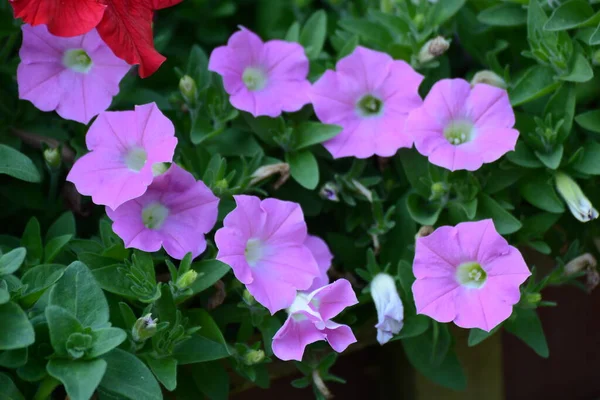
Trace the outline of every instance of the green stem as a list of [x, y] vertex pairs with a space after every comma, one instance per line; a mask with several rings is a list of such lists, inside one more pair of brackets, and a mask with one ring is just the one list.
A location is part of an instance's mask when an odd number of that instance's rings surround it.
[[49, 399], [52, 393], [61, 383], [61, 382], [51, 376], [47, 376], [42, 382], [39, 387], [33, 399], [34, 400], [44, 400]]

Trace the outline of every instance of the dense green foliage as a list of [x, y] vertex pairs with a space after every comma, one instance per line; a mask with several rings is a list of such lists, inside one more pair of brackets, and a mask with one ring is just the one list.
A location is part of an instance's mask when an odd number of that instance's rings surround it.
[[[399, 335], [410, 363], [432, 381], [459, 390], [468, 384], [453, 348], [454, 340], [446, 325], [416, 314], [410, 287], [414, 278], [411, 268], [415, 236], [421, 225], [454, 225], [464, 221], [490, 218], [513, 246], [554, 257], [557, 266], [545, 274], [533, 273], [511, 318], [490, 333], [473, 329], [468, 342], [473, 347], [502, 328], [520, 338], [542, 357], [550, 355], [535, 308], [548, 305], [538, 293], [547, 286], [569, 283], [586, 288], [579, 278], [587, 274], [590, 286], [596, 276], [593, 267], [565, 274], [565, 265], [585, 252], [596, 253], [598, 222], [577, 222], [554, 186], [558, 170], [574, 178], [593, 204], [600, 204], [600, 111], [597, 104], [600, 97], [600, 7], [597, 1], [471, 0], [188, 0], [155, 16], [155, 47], [169, 58], [155, 75], [142, 81], [133, 71], [125, 78], [110, 110], [123, 110], [153, 101], [174, 122], [179, 143], [175, 161], [204, 181], [221, 200], [218, 224], [234, 206], [231, 195], [243, 193], [269, 196], [301, 203], [310, 231], [324, 238], [335, 255], [333, 275], [350, 279], [359, 293], [380, 269], [397, 276], [405, 309], [405, 326]], [[193, 262], [188, 258], [176, 264], [163, 252], [149, 254], [124, 248], [101, 207], [79, 195], [65, 177], [74, 160], [85, 152], [85, 126], [42, 112], [18, 98], [16, 72], [21, 34], [7, 1], [0, 4], [0, 314], [0, 399], [43, 399], [67, 393], [72, 400], [85, 400], [97, 393], [100, 399], [160, 399], [164, 397], [227, 399], [232, 375], [236, 375], [263, 388], [269, 388], [269, 367], [274, 362], [270, 342], [286, 315], [271, 315], [244, 292], [227, 265], [215, 260], [216, 248], [210, 239], [208, 250]], [[426, 77], [420, 92], [424, 96], [438, 79], [453, 77], [471, 78], [481, 70], [491, 70], [505, 81], [516, 115], [520, 138], [515, 151], [475, 172], [450, 172], [432, 165], [413, 149], [403, 149], [393, 158], [333, 159], [320, 144], [339, 132], [338, 127], [319, 124], [310, 106], [279, 118], [255, 117], [232, 108], [218, 75], [207, 71], [208, 56], [214, 47], [225, 43], [238, 24], [249, 27], [264, 39], [279, 38], [302, 43], [311, 62], [309, 79], [313, 81], [359, 44], [405, 60]], [[314, 369], [324, 381], [341, 379], [328, 373], [336, 358], [324, 344], [313, 345], [297, 368], [306, 376], [293, 383], [300, 388], [314, 384]], [[360, 340], [375, 341], [374, 308], [366, 289], [359, 296], [360, 304], [344, 312], [338, 322], [350, 324]], [[439, 35], [451, 40], [449, 51], [426, 62], [418, 55], [425, 42]], [[287, 162], [291, 177], [275, 185], [279, 175], [256, 181], [251, 175], [262, 165]], [[182, 96], [178, 82], [186, 74], [194, 80], [196, 91]], [[142, 318], [150, 313], [159, 322], [149, 332]], [[199, 274], [190, 286], [181, 277], [191, 269]], [[337, 191], [338, 201], [327, 200], [324, 189]], [[315, 396], [324, 396], [315, 385]]]

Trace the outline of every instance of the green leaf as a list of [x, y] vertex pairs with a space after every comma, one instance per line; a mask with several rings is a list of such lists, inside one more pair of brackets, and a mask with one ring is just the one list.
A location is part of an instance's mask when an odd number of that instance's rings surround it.
[[583, 128], [592, 132], [600, 134], [600, 110], [591, 110], [593, 111], [588, 111], [580, 114], [575, 117], [575, 122]]
[[172, 356], [175, 357], [180, 365], [192, 364], [216, 360], [229, 357], [231, 355], [227, 347], [216, 341], [196, 334], [189, 339], [175, 347]]
[[560, 86], [560, 83], [554, 79], [555, 72], [552, 68], [538, 65], [529, 69], [516, 84], [510, 92], [510, 98], [512, 106], [517, 106], [534, 100], [552, 92]]
[[519, 26], [526, 24], [527, 20], [527, 12], [522, 5], [509, 3], [502, 3], [488, 8], [482, 11], [477, 15], [477, 19], [486, 25], [508, 27]]
[[65, 309], [78, 319], [84, 327], [103, 327], [109, 320], [109, 307], [101, 288], [88, 268], [83, 263], [76, 261], [68, 266], [64, 273], [63, 277], [57, 282], [50, 292], [49, 305], [56, 305]]
[[32, 161], [26, 156], [17, 150], [4, 144], [0, 144], [0, 174], [5, 174], [24, 181], [36, 183], [41, 181], [41, 176], [38, 170]]
[[58, 264], [42, 264], [27, 270], [21, 278], [22, 283], [26, 287], [21, 295], [21, 300], [25, 305], [30, 306], [34, 304], [39, 299], [43, 293], [62, 277], [66, 267]]
[[27, 253], [26, 249], [23, 246], [18, 248], [14, 249], [0, 257], [0, 276], [4, 275], [8, 275], [13, 273], [19, 269], [24, 261]]
[[553, 121], [564, 120], [561, 126], [556, 139], [557, 143], [563, 143], [570, 134], [572, 129], [576, 105], [576, 85], [572, 83], [565, 83], [550, 98], [544, 110], [544, 114], [551, 114]]
[[119, 349], [115, 349], [103, 357], [108, 365], [100, 386], [104, 390], [126, 398], [132, 400], [144, 399], [145, 400], [162, 400], [163, 396], [159, 385], [151, 372], [146, 365], [135, 356], [129, 353]]
[[21, 393], [9, 376], [3, 373], [0, 373], [0, 388], [3, 390], [0, 394], [0, 400], [25, 400], [25, 397]]
[[15, 369], [23, 366], [27, 363], [28, 357], [28, 348], [22, 348], [20, 349], [11, 350], [0, 353], [0, 367]]
[[388, 30], [383, 26], [381, 24], [364, 19], [354, 18], [344, 18], [337, 23], [345, 30], [357, 36], [367, 42], [371, 41], [382, 47], [386, 46], [394, 42], [394, 39]]
[[549, 350], [541, 322], [535, 310], [531, 309], [519, 309], [521, 308], [513, 310], [517, 318], [510, 318], [505, 324], [506, 330], [519, 338], [535, 351], [540, 356], [546, 358], [549, 356]]
[[524, 180], [521, 186], [521, 195], [531, 204], [543, 210], [553, 213], [561, 213], [565, 211], [564, 204], [558, 196], [555, 190], [551, 180], [546, 174], [528, 179]]
[[54, 350], [57, 355], [63, 357], [69, 357], [70, 354], [67, 348], [67, 342], [71, 333], [83, 333], [83, 327], [79, 321], [68, 311], [58, 306], [49, 305], [45, 310], [45, 314], [48, 325], [51, 343]]
[[508, 153], [507, 156], [508, 160], [517, 165], [527, 168], [539, 168], [544, 166], [540, 161], [524, 142], [518, 142], [514, 151]]
[[442, 0], [444, 1], [439, 1], [434, 5], [434, 9], [431, 21], [432, 25], [440, 25], [447, 21], [459, 11], [465, 4], [467, 0]]
[[436, 202], [436, 203], [431, 202], [416, 193], [410, 193], [407, 198], [406, 206], [407, 205], [408, 212], [413, 220], [422, 225], [435, 225], [440, 214], [443, 209], [442, 205]]
[[310, 60], [315, 59], [319, 56], [324, 45], [327, 32], [327, 15], [324, 10], [318, 10], [310, 16], [301, 31], [299, 39], [299, 43], [305, 48], [306, 55]]
[[3, 327], [11, 327], [8, 329], [4, 328], [0, 329], [0, 350], [12, 350], [26, 347], [34, 343], [35, 339], [35, 335], [33, 327], [24, 311], [15, 302], [9, 302], [4, 304], [0, 305], [0, 319]]
[[342, 127], [337, 125], [329, 125], [311, 121], [307, 121], [298, 125], [294, 131], [295, 137], [295, 144], [294, 149], [299, 150], [320, 143], [322, 143], [336, 136], [342, 131]]
[[150, 368], [158, 380], [167, 390], [172, 391], [176, 389], [177, 385], [177, 360], [173, 358], [169, 357], [168, 358], [156, 359], [151, 357], [147, 357], [146, 360]]
[[123, 329], [112, 327], [95, 330], [91, 332], [93, 340], [91, 349], [85, 355], [86, 358], [95, 358], [109, 352], [124, 342], [127, 338], [127, 334]]
[[76, 227], [74, 215], [71, 211], [67, 211], [62, 214], [50, 227], [46, 233], [46, 242], [47, 242], [56, 237], [66, 235], [70, 235], [75, 236], [76, 232]]
[[27, 249], [27, 257], [26, 259], [29, 264], [36, 264], [40, 262], [42, 258], [43, 254], [43, 249], [40, 225], [38, 221], [35, 217], [31, 217], [25, 228], [21, 241], [21, 245]]
[[594, 9], [590, 6], [588, 1], [582, 0], [570, 0], [556, 8], [544, 26], [544, 29], [548, 31], [558, 31], [584, 27], [595, 26], [600, 20], [600, 13], [594, 13]]
[[600, 175], [600, 143], [593, 141], [589, 141], [584, 145], [583, 150], [583, 156], [576, 162], [572, 166], [576, 171], [587, 174], [592, 175]]
[[222, 345], [227, 349], [227, 344], [221, 331], [211, 316], [206, 310], [202, 309], [194, 309], [189, 311], [186, 315], [189, 319], [191, 325], [201, 327], [199, 334]]
[[230, 267], [226, 264], [217, 260], [213, 259], [211, 260], [203, 260], [192, 264], [191, 268], [198, 273], [198, 277], [190, 287], [190, 288], [194, 294], [200, 293], [213, 285], [230, 271]]
[[303, 151], [290, 153], [286, 153], [285, 158], [290, 167], [291, 176], [302, 186], [310, 190], [312, 190], [316, 188], [319, 182], [319, 169], [317, 160], [310, 150], [304, 150]]
[[589, 62], [585, 56], [578, 51], [574, 55], [570, 64], [569, 73], [565, 75], [558, 76], [558, 79], [565, 81], [576, 82], [581, 83], [590, 81], [594, 77], [594, 73], [592, 68]]
[[468, 346], [471, 347], [475, 346], [482, 342], [496, 333], [500, 329], [501, 325], [498, 325], [488, 332], [487, 331], [476, 328], [471, 329], [469, 333], [468, 342]]
[[299, 41], [300, 33], [300, 26], [299, 22], [295, 21], [290, 27], [287, 32], [284, 38], [285, 41], [292, 42], [297, 42]]
[[520, 221], [518, 220], [511, 214], [503, 208], [491, 197], [482, 193], [479, 196], [478, 216], [485, 218], [492, 218], [496, 229], [501, 235], [505, 235], [513, 233], [519, 230], [522, 226]]
[[52, 359], [47, 363], [47, 372], [52, 376], [62, 382], [70, 399], [75, 400], [89, 400], [94, 393], [107, 369], [107, 362], [101, 359], [91, 360], [74, 360]]
[[418, 371], [431, 380], [440, 385], [446, 387], [456, 390], [465, 390], [467, 383], [465, 373], [456, 356], [453, 350], [449, 350], [439, 364], [433, 363], [430, 356], [433, 345], [433, 339], [431, 334], [424, 334], [415, 337], [403, 339], [402, 342], [404, 350], [409, 361], [415, 368]]
[[47, 242], [44, 253], [45, 257], [44, 258], [44, 263], [51, 263], [60, 253], [63, 249], [69, 242], [72, 237], [71, 233], [66, 235], [56, 237]]
[[1, 282], [0, 280], [0, 305], [4, 304], [10, 301], [11, 296], [6, 281], [2, 280]]
[[197, 388], [211, 400], [227, 400], [229, 397], [229, 376], [227, 372], [219, 362], [212, 362], [210, 363], [204, 363], [194, 364], [191, 368], [193, 378]]
[[208, 69], [208, 58], [202, 48], [197, 45], [193, 45], [190, 52], [187, 65], [186, 72], [195, 82], [199, 92], [211, 85], [211, 75]]
[[535, 150], [535, 154], [542, 163], [547, 167], [551, 169], [556, 170], [559, 166], [563, 156], [564, 149], [562, 145], [558, 145], [551, 153], [543, 153]]

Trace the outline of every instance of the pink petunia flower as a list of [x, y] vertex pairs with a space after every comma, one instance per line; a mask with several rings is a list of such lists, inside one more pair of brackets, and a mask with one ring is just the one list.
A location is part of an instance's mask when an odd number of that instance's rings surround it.
[[58, 37], [49, 33], [45, 25], [34, 26], [22, 25], [23, 41], [19, 54], [21, 59], [17, 72], [20, 99], [30, 100], [41, 111], [55, 111], [63, 118], [77, 121], [86, 124], [95, 116], [109, 107], [113, 98], [119, 91], [119, 83], [131, 67], [126, 62], [115, 56], [108, 46], [103, 42], [95, 29], [83, 35], [69, 38]]
[[153, 164], [171, 162], [177, 142], [174, 132], [174, 127], [170, 120], [163, 115], [154, 103], [134, 107], [136, 111], [112, 112], [104, 112], [94, 122], [86, 135], [86, 144], [90, 152], [76, 161], [66, 179], [73, 183], [81, 194], [91, 196], [94, 203], [104, 205], [114, 209], [126, 202], [142, 195], [153, 181]]
[[413, 136], [417, 150], [423, 155], [428, 157], [431, 163], [453, 171], [458, 170], [476, 171], [485, 163], [496, 161], [507, 152], [514, 150], [519, 134], [514, 128], [515, 118], [506, 90], [486, 84], [477, 84], [472, 88], [467, 81], [460, 79], [443, 79], [434, 85], [421, 107], [411, 112], [406, 123], [406, 131]]
[[195, 257], [201, 254], [206, 248], [206, 241], [204, 235], [212, 229], [217, 220], [219, 200], [202, 181], [196, 181], [192, 174], [173, 163], [167, 172], [155, 178], [144, 194], [119, 206], [115, 211], [107, 207], [106, 212], [113, 222], [113, 230], [124, 242], [126, 248], [134, 248], [148, 252], [158, 251], [162, 246], [169, 255], [176, 259], [182, 259], [189, 251]]
[[288, 307], [293, 303], [297, 290], [307, 290], [320, 273], [317, 263], [310, 250], [305, 244], [307, 229], [302, 210], [299, 204], [270, 198], [261, 201], [257, 196], [234, 196], [237, 207], [224, 218], [224, 227], [216, 231], [215, 240], [218, 250], [217, 259], [231, 266], [237, 279], [242, 282], [257, 301], [270, 310], [271, 314]]
[[308, 235], [304, 243], [304, 244], [311, 252], [317, 263], [319, 270], [319, 275], [313, 280], [313, 284], [306, 291], [310, 292], [329, 284], [330, 281], [327, 272], [331, 266], [333, 258], [333, 255], [329, 249], [329, 248], [324, 240], [316, 236]]
[[342, 352], [351, 344], [357, 341], [349, 326], [336, 323], [330, 320], [348, 307], [359, 303], [349, 282], [343, 278], [325, 286], [310, 293], [304, 292], [299, 292], [288, 310], [288, 317], [281, 329], [273, 336], [272, 347], [274, 355], [282, 360], [294, 360], [301, 361], [305, 348], [309, 344], [323, 340], [327, 341], [336, 352]]
[[272, 40], [265, 43], [255, 34], [244, 27], [229, 38], [227, 46], [218, 47], [211, 53], [208, 69], [222, 76], [225, 90], [230, 96], [230, 102], [236, 108], [251, 113], [254, 117], [261, 116], [278, 117], [283, 111], [290, 112], [297, 111], [309, 102], [309, 96], [310, 84], [307, 79], [309, 68], [309, 62], [301, 45], [280, 40]]
[[340, 125], [343, 129], [341, 133], [323, 144], [334, 158], [353, 156], [359, 158], [366, 158], [375, 154], [386, 157], [393, 156], [399, 148], [411, 147], [413, 142], [412, 137], [404, 133], [404, 125], [409, 112], [420, 105], [422, 101], [418, 93], [418, 88], [424, 77], [414, 71], [406, 62], [393, 60], [389, 55], [359, 46], [353, 53], [339, 61], [336, 66], [336, 71], [329, 70], [315, 83], [311, 92], [311, 99], [318, 119], [323, 123]]
[[520, 252], [509, 244], [496, 230], [492, 221], [488, 220], [461, 223], [454, 227], [446, 226], [439, 228], [429, 235], [417, 239], [413, 270], [416, 280], [412, 287], [415, 302], [418, 313], [427, 315], [439, 322], [447, 322], [454, 321], [456, 325], [465, 328], [479, 328], [488, 332], [511, 315], [513, 306], [520, 300], [520, 292], [519, 287], [531, 274]]

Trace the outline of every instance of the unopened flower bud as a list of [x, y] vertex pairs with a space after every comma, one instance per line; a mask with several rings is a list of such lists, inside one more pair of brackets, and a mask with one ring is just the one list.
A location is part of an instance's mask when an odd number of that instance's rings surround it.
[[592, 53], [592, 57], [591, 57], [593, 65], [597, 66], [600, 65], [600, 50], [597, 50]]
[[229, 184], [227, 180], [226, 179], [222, 179], [216, 182], [215, 183], [215, 188], [218, 189], [224, 190], [228, 188], [229, 186]]
[[473, 77], [471, 81], [471, 85], [474, 86], [477, 84], [486, 84], [497, 87], [502, 89], [506, 89], [507, 87], [506, 83], [502, 77], [492, 71], [488, 70], [483, 70], [476, 73]]
[[431, 194], [429, 200], [438, 200], [443, 198], [448, 192], [448, 186], [443, 182], [436, 182], [432, 184], [431, 189]]
[[419, 53], [418, 58], [419, 62], [423, 64], [431, 61], [445, 53], [449, 49], [450, 45], [450, 41], [446, 40], [443, 36], [439, 36], [435, 38], [430, 40], [424, 44]]
[[525, 297], [526, 303], [529, 305], [536, 306], [542, 299], [542, 295], [539, 293], [527, 293]]
[[564, 268], [564, 276], [570, 276], [576, 274], [588, 268], [595, 268], [597, 264], [596, 259], [589, 253], [585, 253], [575, 258], [566, 264]]
[[385, 273], [378, 273], [371, 282], [371, 294], [373, 298], [377, 312], [378, 318], [378, 322], [375, 326], [377, 329], [377, 340], [382, 345], [388, 342], [394, 335], [399, 333], [403, 326], [403, 322], [404, 312], [403, 305], [398, 293], [395, 281], [391, 276]]
[[185, 289], [189, 287], [195, 282], [198, 277], [198, 273], [194, 270], [189, 270], [177, 279], [176, 284], [177, 288], [181, 289]]
[[152, 314], [147, 314], [137, 320], [132, 329], [132, 336], [135, 342], [142, 342], [150, 338], [156, 334], [157, 330], [157, 323], [158, 319], [152, 319]]
[[250, 293], [247, 289], [244, 289], [242, 296], [245, 303], [249, 305], [252, 305], [256, 303], [255, 299]]
[[191, 102], [195, 101], [197, 91], [197, 87], [196, 83], [192, 77], [185, 75], [180, 79], [179, 84], [179, 88], [182, 95], [186, 101]]
[[56, 169], [61, 166], [62, 159], [59, 148], [48, 148], [43, 151], [43, 155], [44, 159], [49, 167], [52, 169]]
[[327, 182], [321, 189], [318, 194], [323, 198], [327, 200], [335, 202], [339, 202], [340, 200], [338, 195], [339, 189], [337, 185], [335, 183], [331, 182]]
[[599, 217], [598, 212], [593, 206], [589, 200], [582, 191], [578, 184], [568, 175], [559, 171], [555, 176], [556, 186], [557, 190], [566, 202], [572, 214], [581, 222], [588, 222]]
[[249, 366], [255, 365], [260, 363], [264, 361], [265, 357], [265, 353], [263, 350], [259, 349], [260, 350], [250, 350], [245, 354], [243, 359], [245, 364]]
[[290, 167], [288, 163], [277, 163], [275, 164], [263, 165], [256, 170], [252, 175], [252, 179], [250, 183], [252, 185], [279, 173], [280, 177], [275, 184], [275, 188], [277, 188], [284, 184], [289, 178], [290, 174]]
[[425, 225], [420, 228], [415, 236], [415, 239], [422, 238], [420, 237], [425, 237], [429, 235], [434, 232], [434, 230], [433, 226]]

